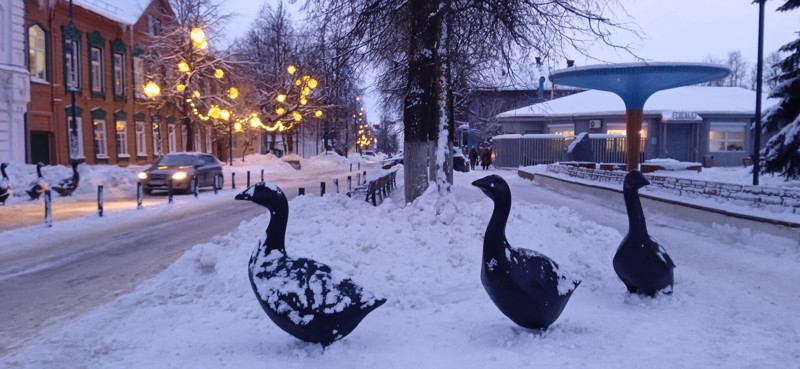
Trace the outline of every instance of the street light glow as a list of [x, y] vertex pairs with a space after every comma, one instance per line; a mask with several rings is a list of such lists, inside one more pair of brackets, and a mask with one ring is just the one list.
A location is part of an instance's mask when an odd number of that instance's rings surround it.
[[222, 69], [218, 68], [215, 70], [214, 77], [217, 77], [215, 78], [220, 79], [224, 77], [224, 72]]
[[229, 91], [228, 95], [230, 99], [235, 99], [239, 96], [239, 92], [237, 88], [233, 87], [232, 86], [229, 90]]
[[177, 67], [180, 72], [186, 73], [190, 72], [190, 68], [188, 63], [186, 61], [182, 61], [180, 62], [179, 62]]
[[296, 67], [292, 65], [289, 65], [287, 69], [288, 73], [290, 74], [294, 74], [296, 71]]
[[152, 99], [160, 95], [160, 88], [155, 82], [151, 81], [147, 82], [144, 87], [144, 92], [147, 97]]
[[207, 43], [206, 38], [204, 31], [200, 28], [193, 28], [190, 32], [190, 37], [195, 46], [196, 46], [202, 49], [201, 45], [206, 44], [207, 47]]
[[286, 95], [282, 94], [278, 94], [276, 98], [277, 101], [283, 103], [286, 99]]

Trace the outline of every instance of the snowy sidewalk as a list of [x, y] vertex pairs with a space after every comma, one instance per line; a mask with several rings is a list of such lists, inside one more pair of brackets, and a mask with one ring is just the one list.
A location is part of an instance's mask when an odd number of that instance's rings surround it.
[[[339, 195], [292, 199], [286, 249], [291, 255], [313, 257], [354, 278], [370, 290], [390, 300], [368, 317], [352, 334], [323, 351], [318, 345], [303, 344], [275, 327], [263, 313], [251, 292], [246, 272], [249, 255], [263, 233], [269, 216], [265, 214], [208, 243], [196, 246], [165, 271], [139, 286], [135, 291], [63, 325], [51, 326], [21, 349], [0, 359], [0, 366], [15, 368], [67, 367], [96, 368], [192, 367], [197, 368], [291, 368], [452, 368], [573, 367], [614, 368], [785, 367], [799, 361], [800, 319], [795, 312], [800, 296], [792, 292], [800, 282], [800, 254], [795, 241], [724, 226], [699, 228], [686, 227], [681, 220], [647, 214], [650, 233], [662, 242], [677, 264], [675, 294], [654, 299], [629, 296], [611, 268], [611, 259], [627, 227], [627, 215], [602, 202], [564, 196], [517, 177], [516, 172], [478, 171], [456, 174], [453, 202], [430, 192], [412, 204], [403, 207], [391, 198], [377, 207]], [[538, 334], [519, 328], [498, 312], [479, 283], [481, 240], [493, 206], [470, 182], [489, 173], [501, 174], [510, 183], [514, 200], [506, 232], [511, 245], [541, 251], [584, 280], [560, 318], [546, 333]]]

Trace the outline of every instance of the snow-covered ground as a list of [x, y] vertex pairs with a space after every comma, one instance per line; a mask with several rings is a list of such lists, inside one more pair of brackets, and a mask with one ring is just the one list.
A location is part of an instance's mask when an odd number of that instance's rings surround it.
[[[627, 223], [625, 214], [611, 210], [602, 202], [620, 199], [600, 199], [595, 203], [559, 195], [516, 177], [516, 171], [477, 171], [456, 174], [452, 197], [441, 199], [430, 191], [409, 206], [391, 197], [378, 207], [340, 195], [298, 197], [291, 200], [286, 250], [293, 256], [313, 257], [348, 275], [374, 293], [389, 301], [365, 319], [353, 333], [326, 349], [296, 340], [276, 327], [262, 311], [251, 290], [246, 272], [248, 257], [265, 231], [268, 214], [243, 222], [235, 231], [194, 247], [170, 267], [129, 294], [67, 323], [50, 325], [21, 348], [0, 359], [0, 367], [19, 368], [453, 368], [568, 367], [607, 368], [735, 368], [794, 367], [800, 360], [800, 318], [799, 314], [800, 252], [796, 241], [721, 225], [697, 230], [665, 217], [648, 216], [650, 232], [661, 241], [677, 264], [675, 294], [651, 299], [627, 295], [610, 263]], [[534, 333], [516, 326], [495, 308], [478, 280], [483, 235], [493, 203], [469, 183], [489, 173], [501, 174], [511, 183], [514, 201], [506, 231], [510, 245], [540, 250], [583, 281], [557, 322], [546, 333]], [[555, 198], [566, 206], [542, 205]]]

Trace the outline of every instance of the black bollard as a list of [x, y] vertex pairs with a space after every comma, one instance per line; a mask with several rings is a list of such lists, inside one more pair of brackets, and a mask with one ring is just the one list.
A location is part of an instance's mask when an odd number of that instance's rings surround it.
[[249, 188], [250, 186], [250, 172], [248, 169], [246, 179], [246, 188]]
[[143, 207], [143, 195], [142, 184], [141, 182], [137, 182], [137, 209], [142, 209]]
[[351, 176], [347, 176], [348, 192], [352, 191], [352, 180]]
[[320, 182], [320, 196], [324, 196], [325, 192], [326, 184], [325, 182]]
[[339, 194], [339, 183], [338, 178], [335, 178], [333, 181], [334, 186], [334, 190], [336, 194]]
[[367, 175], [366, 171], [363, 171], [363, 180], [364, 180], [363, 184], [367, 184]]
[[195, 174], [193, 177], [192, 187], [193, 185], [192, 189], [194, 196], [196, 199], [199, 195], [199, 183], [198, 178]]
[[236, 188], [235, 183], [235, 173], [231, 173], [231, 179], [232, 177], [231, 181], [232, 187], [230, 188], [234, 189]]
[[97, 199], [98, 205], [98, 214], [101, 218], [103, 215], [103, 200], [104, 202], [103, 195], [103, 185], [98, 185]]
[[264, 182], [264, 169], [261, 169], [261, 182]]
[[301, 187], [299, 189], [299, 196], [304, 196], [305, 194], [305, 188]]
[[361, 171], [360, 170], [360, 162], [358, 162], [357, 165], [357, 170]]
[[173, 203], [173, 183], [171, 178], [169, 179], [168, 180], [168, 203]]
[[44, 223], [46, 227], [52, 227], [52, 207], [51, 196], [51, 192], [48, 188], [48, 190], [45, 190], [44, 195], [45, 215], [45, 219]]
[[349, 171], [352, 172], [352, 163], [350, 163], [350, 167]]
[[214, 193], [215, 195], [218, 194], [219, 188], [220, 187], [219, 182], [220, 176], [219, 174], [215, 174], [214, 179]]

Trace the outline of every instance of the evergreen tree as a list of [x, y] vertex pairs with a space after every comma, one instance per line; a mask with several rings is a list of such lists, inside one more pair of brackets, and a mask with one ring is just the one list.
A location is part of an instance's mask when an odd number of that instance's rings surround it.
[[[780, 51], [789, 54], [779, 65], [781, 72], [775, 79], [776, 85], [770, 93], [770, 97], [781, 99], [779, 103], [766, 111], [763, 118], [764, 130], [769, 133], [778, 132], [768, 142], [762, 152], [765, 161], [762, 172], [769, 173], [778, 173], [788, 180], [800, 178], [800, 37], [798, 39], [783, 46]], [[785, 4], [778, 8], [778, 11], [787, 11], [800, 7], [800, 0], [786, 0]]]

